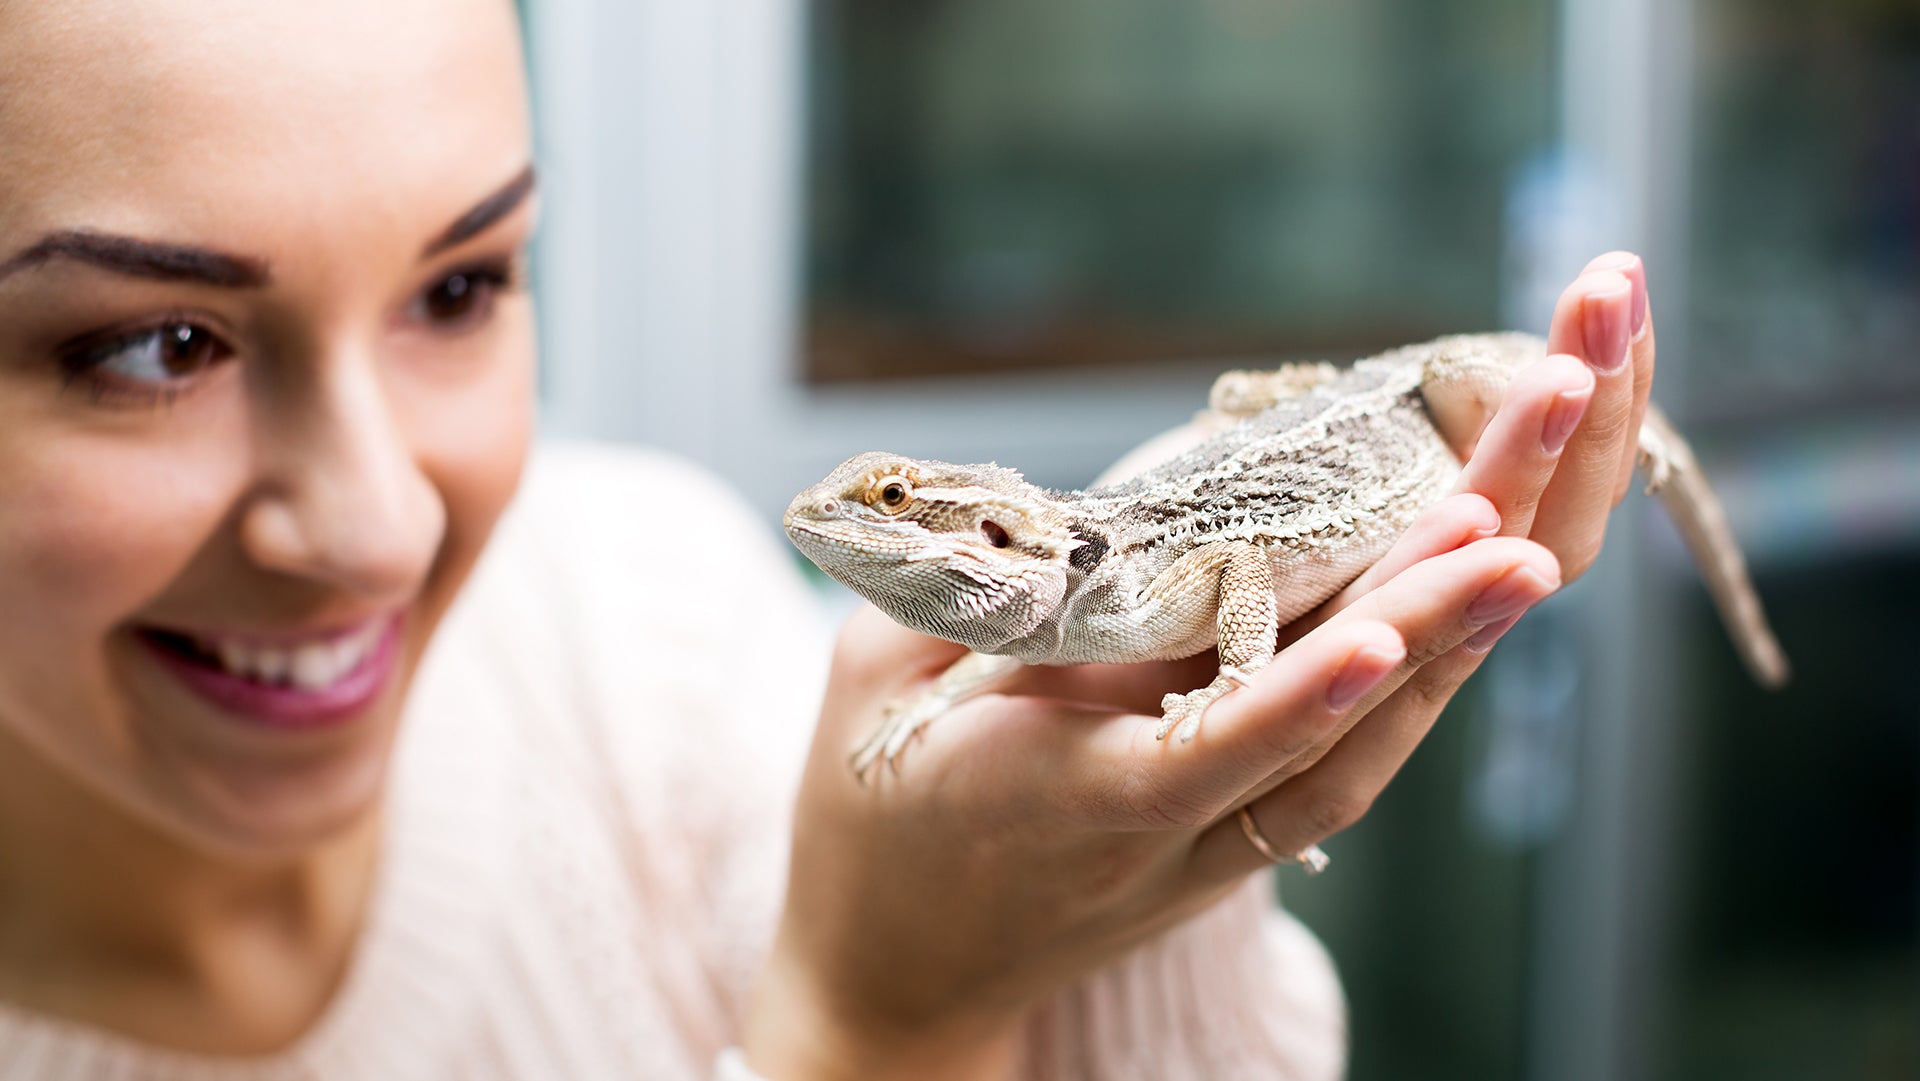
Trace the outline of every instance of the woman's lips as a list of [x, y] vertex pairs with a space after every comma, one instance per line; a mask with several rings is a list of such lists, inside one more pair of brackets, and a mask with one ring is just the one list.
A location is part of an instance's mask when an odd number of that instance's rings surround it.
[[307, 730], [341, 724], [362, 713], [378, 699], [392, 677], [398, 661], [402, 617], [395, 615], [369, 621], [342, 634], [269, 644], [259, 639], [195, 636], [155, 629], [140, 630], [137, 636], [162, 665], [192, 691], [234, 719], [273, 729]]

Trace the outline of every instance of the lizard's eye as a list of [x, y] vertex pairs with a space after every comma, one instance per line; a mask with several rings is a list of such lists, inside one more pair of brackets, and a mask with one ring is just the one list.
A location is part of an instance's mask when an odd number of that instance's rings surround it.
[[882, 478], [871, 490], [873, 494], [870, 501], [884, 512], [896, 513], [906, 508], [911, 496], [911, 486], [905, 477], [896, 475]]

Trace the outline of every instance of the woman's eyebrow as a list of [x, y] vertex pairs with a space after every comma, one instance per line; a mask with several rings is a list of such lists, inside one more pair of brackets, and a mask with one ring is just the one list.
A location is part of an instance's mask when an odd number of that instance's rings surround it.
[[425, 246], [422, 253], [422, 258], [431, 256], [454, 246], [478, 234], [510, 213], [528, 198], [535, 185], [535, 167], [530, 162], [509, 181], [477, 203]]
[[[0, 264], [0, 279], [58, 258], [69, 258], [128, 276], [233, 288], [258, 288], [271, 282], [268, 265], [263, 259], [204, 248], [86, 230], [63, 230], [50, 233]], [[473, 206], [425, 246], [422, 257], [431, 256], [475, 236], [517, 208], [531, 194], [536, 178], [531, 162], [506, 183]]]
[[255, 288], [268, 284], [270, 277], [266, 260], [208, 249], [85, 230], [61, 230], [49, 234], [0, 264], [0, 278], [60, 258], [69, 258], [129, 276], [233, 288]]

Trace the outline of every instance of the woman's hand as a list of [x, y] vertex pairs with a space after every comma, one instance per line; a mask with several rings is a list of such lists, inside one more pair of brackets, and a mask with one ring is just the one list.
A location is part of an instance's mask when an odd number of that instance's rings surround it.
[[[1482, 497], [1497, 517], [1499, 535], [1526, 537], [1548, 548], [1558, 563], [1563, 584], [1584, 575], [1600, 551], [1608, 514], [1630, 489], [1655, 365], [1655, 340], [1643, 264], [1633, 253], [1612, 252], [1592, 260], [1558, 300], [1547, 337], [1548, 357], [1518, 374], [1493, 418], [1479, 431], [1446, 432], [1467, 459], [1456, 497], [1437, 505], [1414, 526], [1390, 554], [1316, 612], [1282, 630], [1283, 642], [1356, 603], [1405, 570], [1412, 561], [1461, 542], [1449, 508], [1459, 501]], [[1500, 635], [1518, 621], [1518, 613], [1482, 628], [1459, 650], [1421, 665], [1375, 709], [1355, 711], [1370, 722], [1350, 739], [1344, 727], [1279, 770], [1267, 790], [1314, 767], [1312, 778], [1304, 777], [1252, 807], [1256, 823], [1277, 846], [1311, 844], [1358, 819]], [[1299, 828], [1302, 820], [1328, 827], [1319, 833]], [[1495, 521], [1481, 511], [1478, 528]], [[1326, 813], [1327, 806], [1345, 807], [1344, 813]]]
[[865, 609], [844, 630], [798, 808], [790, 894], [745, 1040], [751, 1063], [771, 1079], [996, 1077], [1009, 1071], [1020, 1021], [1036, 1002], [1208, 904], [1268, 862], [1244, 837], [1233, 812], [1249, 805], [1260, 829], [1281, 852], [1296, 852], [1352, 824], [1368, 807], [1497, 637], [1597, 554], [1607, 511], [1625, 490], [1652, 365], [1652, 331], [1631, 332], [1646, 304], [1637, 260], [1601, 258], [1563, 295], [1548, 338], [1556, 355], [1522, 373], [1474, 445], [1461, 493], [1430, 508], [1378, 566], [1286, 634], [1291, 641], [1271, 664], [1209, 710], [1202, 737], [1190, 744], [1152, 739], [1161, 694], [1204, 684], [1218, 664], [1212, 656], [1164, 664], [1026, 669], [1001, 692], [966, 701], [929, 729], [901, 772], [860, 786], [845, 766], [846, 749], [879, 723], [882, 711], [959, 657], [960, 648], [906, 631]]

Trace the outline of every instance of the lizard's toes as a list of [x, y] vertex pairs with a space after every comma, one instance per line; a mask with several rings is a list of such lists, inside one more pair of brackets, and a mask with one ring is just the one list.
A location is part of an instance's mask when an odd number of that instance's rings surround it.
[[1191, 742], [1198, 733], [1207, 708], [1220, 697], [1223, 692], [1213, 688], [1207, 688], [1192, 693], [1189, 697], [1189, 707], [1177, 732], [1178, 740], [1183, 743]]
[[882, 724], [856, 748], [850, 759], [850, 765], [857, 778], [864, 782], [866, 773], [877, 762], [884, 760], [897, 771], [899, 760], [906, 746], [916, 734], [953, 703], [942, 696], [922, 696], [888, 704], [884, 709]]
[[903, 723], [891, 726], [893, 730], [888, 734], [881, 753], [894, 768], [898, 770], [898, 760], [908, 743], [920, 730], [923, 725], [916, 723]]
[[1204, 713], [1204, 706], [1191, 711], [1179, 727], [1176, 738], [1182, 743], [1191, 742], [1198, 733]]
[[1196, 725], [1199, 712], [1203, 705], [1200, 701], [1200, 692], [1192, 692], [1185, 694], [1167, 694], [1162, 701], [1163, 717], [1155, 731], [1155, 740], [1163, 740], [1178, 727], [1184, 731], [1186, 726]]
[[880, 754], [881, 743], [875, 734], [860, 744], [852, 753], [849, 758], [850, 767], [857, 781], [864, 783], [867, 772]]
[[1181, 742], [1189, 742], [1197, 735], [1206, 709], [1225, 692], [1212, 686], [1184, 694], [1169, 694], [1163, 701], [1163, 718], [1156, 730], [1155, 739], [1162, 740], [1176, 731]]
[[874, 767], [874, 759], [878, 754], [871, 740], [855, 748], [847, 759], [847, 765], [852, 771], [852, 780], [860, 781], [863, 786], [866, 781], [866, 773]]
[[1175, 693], [1164, 694], [1161, 704], [1163, 715], [1162, 719], [1155, 729], [1154, 737], [1156, 741], [1163, 740], [1178, 724], [1184, 715], [1186, 695]]
[[908, 729], [902, 709], [889, 707], [885, 712], [882, 724], [861, 742], [850, 757], [850, 765], [857, 779], [864, 783], [867, 773], [879, 760], [886, 759], [891, 765], [898, 752], [897, 743], [901, 729]]

